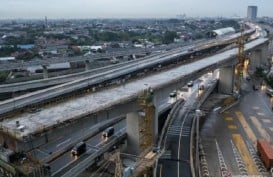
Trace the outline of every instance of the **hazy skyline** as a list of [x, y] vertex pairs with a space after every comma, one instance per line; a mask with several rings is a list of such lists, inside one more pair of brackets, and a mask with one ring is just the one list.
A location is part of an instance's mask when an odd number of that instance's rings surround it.
[[189, 17], [214, 17], [218, 16], [227, 17], [231, 17], [235, 15], [246, 17], [248, 5], [258, 5], [258, 16], [273, 16], [272, 6], [273, 2], [272, 0], [227, 0], [225, 1], [219, 0], [143, 0], [131, 1], [133, 0], [1, 0], [0, 13], [0, 19], [21, 18], [44, 18], [45, 15], [49, 18], [165, 18], [170, 18], [180, 14], [185, 14]]

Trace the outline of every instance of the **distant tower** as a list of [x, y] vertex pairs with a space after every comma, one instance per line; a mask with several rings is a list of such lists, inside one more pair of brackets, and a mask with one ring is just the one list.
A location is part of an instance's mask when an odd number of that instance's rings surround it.
[[256, 20], [257, 16], [258, 7], [256, 6], [248, 6], [247, 14], [247, 18], [250, 20]]

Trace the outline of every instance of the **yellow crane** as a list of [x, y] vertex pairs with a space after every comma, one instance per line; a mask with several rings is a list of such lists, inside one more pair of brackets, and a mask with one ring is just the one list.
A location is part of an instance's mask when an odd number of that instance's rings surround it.
[[154, 122], [155, 108], [153, 104], [153, 90], [150, 88], [149, 88], [145, 90], [144, 91], [139, 97], [139, 105], [143, 108], [144, 114], [144, 118], [140, 120], [139, 127], [140, 127], [139, 136], [140, 148], [140, 152], [142, 152], [148, 149], [153, 146], [154, 142], [153, 134], [154, 130]]
[[245, 59], [246, 58], [245, 53], [245, 43], [244, 28], [244, 24], [242, 24], [241, 27], [241, 34], [239, 38], [238, 39], [238, 63], [236, 65], [236, 76], [235, 74], [236, 79], [235, 81], [236, 89], [238, 92], [239, 94], [241, 90], [241, 80], [243, 76], [243, 71]]
[[[143, 111], [143, 116], [144, 117], [139, 120], [139, 142], [140, 156], [137, 156], [139, 160], [137, 161], [138, 166], [135, 170], [138, 176], [139, 175], [143, 173], [147, 173], [147, 170], [146, 165], [151, 167], [151, 164], [146, 164], [146, 158], [145, 154], [151, 149], [154, 144], [154, 138], [153, 134], [154, 130], [155, 107], [153, 103], [153, 89], [149, 88], [143, 91], [138, 97], [138, 102], [141, 107], [142, 107]], [[123, 175], [122, 165], [119, 152], [116, 153], [115, 162], [116, 166], [115, 171], [115, 177], [122, 177]]]

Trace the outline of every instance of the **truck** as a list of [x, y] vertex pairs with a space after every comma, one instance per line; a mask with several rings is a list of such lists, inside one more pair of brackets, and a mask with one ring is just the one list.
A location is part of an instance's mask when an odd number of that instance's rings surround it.
[[71, 149], [71, 154], [74, 156], [78, 156], [85, 152], [86, 150], [86, 144], [83, 142], [79, 142], [81, 143], [76, 144], [72, 150]]
[[113, 135], [114, 133], [114, 127], [109, 127], [103, 131], [102, 134], [102, 138], [104, 139], [109, 137]]
[[273, 167], [273, 150], [268, 142], [264, 140], [257, 140], [257, 147], [258, 155], [260, 156], [262, 161], [267, 169], [271, 169], [269, 168]]

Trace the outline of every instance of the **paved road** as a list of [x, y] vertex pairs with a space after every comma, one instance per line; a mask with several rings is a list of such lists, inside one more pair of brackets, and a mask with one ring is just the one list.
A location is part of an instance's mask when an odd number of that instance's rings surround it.
[[170, 176], [175, 177], [179, 177], [181, 176], [186, 177], [190, 177], [192, 176], [190, 164], [190, 158], [191, 154], [190, 150], [191, 134], [192, 125], [195, 114], [195, 104], [197, 100], [199, 91], [198, 89], [199, 85], [203, 84], [208, 87], [209, 82], [214, 78], [209, 73], [200, 79], [196, 80], [194, 86], [189, 89], [188, 93], [184, 93], [184, 98], [186, 99], [185, 104], [178, 108], [178, 113], [174, 114], [174, 118], [169, 127], [166, 136], [166, 140], [164, 143], [164, 153], [160, 158], [158, 164], [158, 173], [160, 173], [162, 177], [168, 177]]
[[[67, 151], [67, 152], [60, 156], [56, 159], [51, 162], [50, 161], [51, 172], [53, 173], [67, 165], [78, 159], [82, 156], [87, 156], [85, 153], [79, 156], [72, 156], [70, 151]], [[101, 133], [98, 134], [85, 141], [86, 145], [87, 143], [87, 147], [88, 155], [91, 154], [92, 154], [99, 150], [100, 148], [101, 147], [110, 140], [111, 140], [112, 137], [109, 137], [109, 139], [102, 139], [101, 137]], [[122, 121], [112, 127], [116, 128], [115, 129], [116, 133], [125, 128], [125, 121]], [[71, 137], [67, 137], [67, 139], [71, 139]], [[64, 142], [66, 141], [68, 140], [64, 140]]]
[[270, 106], [272, 101], [264, 92], [265, 88], [263, 87], [258, 91], [253, 91], [251, 81], [244, 80], [242, 96], [240, 103], [222, 114], [219, 114], [215, 112], [211, 112], [206, 119], [206, 121], [201, 131], [201, 138], [205, 156], [200, 156], [208, 167], [209, 173], [211, 177], [225, 176], [226, 175], [232, 174], [232, 176], [241, 175], [259, 175], [268, 176], [268, 174], [261, 164], [259, 164], [259, 159], [256, 155], [256, 140], [261, 138], [269, 141], [272, 146], [273, 130], [273, 114]]

